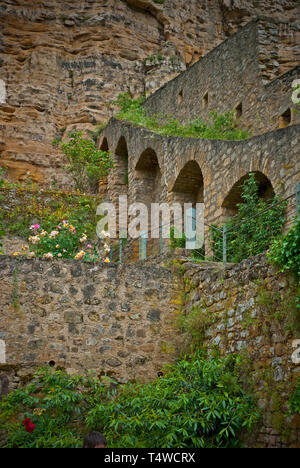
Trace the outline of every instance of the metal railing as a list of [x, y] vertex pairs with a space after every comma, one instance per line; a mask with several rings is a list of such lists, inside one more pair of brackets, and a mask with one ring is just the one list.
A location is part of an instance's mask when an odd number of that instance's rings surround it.
[[[110, 254], [110, 260], [121, 263], [130, 260], [132, 257], [132, 261], [143, 260], [155, 255], [149, 251], [149, 246], [150, 242], [154, 243], [152, 238], [149, 243], [148, 232], [146, 231], [141, 231], [139, 238], [134, 240], [120, 239], [116, 244], [112, 246]], [[221, 230], [216, 226], [208, 224], [204, 222], [204, 225], [211, 230], [216, 230], [222, 238], [222, 258], [214, 253], [214, 260], [218, 262], [222, 262], [225, 267], [228, 260], [228, 243], [230, 235], [233, 231], [229, 230], [225, 223]], [[298, 217], [300, 213], [300, 182], [297, 184], [295, 193], [284, 199], [282, 199], [276, 203], [272, 202], [272, 206], [268, 206], [262, 210], [258, 210], [256, 214], [245, 219], [240, 223], [235, 225], [235, 229], [244, 223], [268, 211], [273, 207], [278, 205], [285, 201], [295, 198], [296, 205], [295, 216]], [[155, 239], [156, 243], [156, 254], [164, 254], [171, 250], [170, 245], [163, 236], [163, 228], [170, 223], [163, 224], [161, 221], [158, 228], [159, 230], [159, 237]], [[204, 248], [191, 250], [191, 256], [197, 258], [197, 257], [205, 259], [205, 252]], [[172, 220], [175, 224], [176, 219]], [[135, 255], [133, 254], [133, 250], [135, 250]], [[234, 215], [231, 219], [235, 219]], [[132, 249], [134, 245], [136, 249]]]

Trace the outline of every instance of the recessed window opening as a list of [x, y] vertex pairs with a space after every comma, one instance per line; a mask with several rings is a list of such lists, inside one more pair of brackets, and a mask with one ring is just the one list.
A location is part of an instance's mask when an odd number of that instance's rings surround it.
[[292, 121], [292, 113], [290, 108], [289, 108], [280, 116], [279, 127], [280, 128], [284, 128], [290, 125]]
[[205, 109], [208, 107], [209, 101], [209, 95], [207, 91], [203, 98], [202, 102], [202, 106], [204, 110]]
[[243, 107], [242, 103], [240, 103], [236, 106], [235, 111], [235, 117], [236, 119], [240, 119], [242, 117], [243, 111]]
[[178, 95], [178, 104], [181, 104], [183, 100], [183, 90], [181, 90]]

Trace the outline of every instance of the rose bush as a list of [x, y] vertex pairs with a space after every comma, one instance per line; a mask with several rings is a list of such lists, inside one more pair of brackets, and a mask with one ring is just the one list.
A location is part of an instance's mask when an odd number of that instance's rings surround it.
[[98, 251], [96, 245], [90, 242], [86, 233], [78, 229], [67, 221], [65, 220], [54, 229], [49, 232], [45, 230], [38, 224], [32, 225], [30, 229], [33, 235], [29, 236], [30, 250], [27, 254], [28, 257], [42, 257], [48, 259], [61, 258], [65, 258], [88, 261], [109, 261], [107, 256], [110, 252], [110, 248], [107, 243], [109, 233], [105, 233], [105, 243], [101, 252]]

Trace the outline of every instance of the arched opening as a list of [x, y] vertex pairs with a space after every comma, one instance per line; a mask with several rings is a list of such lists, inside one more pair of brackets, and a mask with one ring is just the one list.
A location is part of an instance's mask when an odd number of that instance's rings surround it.
[[104, 137], [100, 146], [100, 150], [105, 151], [105, 152], [109, 151], [109, 149], [108, 142], [106, 137]]
[[292, 122], [292, 112], [290, 108], [289, 107], [280, 117], [279, 124], [279, 128], [285, 128], [291, 124]]
[[195, 203], [203, 203], [204, 199], [204, 188], [203, 177], [201, 169], [196, 161], [189, 161], [180, 172], [176, 180], [172, 190], [174, 194], [174, 201], [184, 204], [185, 203], [192, 203], [194, 207]]
[[[162, 195], [162, 189], [163, 189], [161, 172], [156, 152], [152, 148], [147, 148], [141, 155], [135, 167], [135, 179], [133, 183], [134, 191], [134, 201], [143, 203], [148, 208], [148, 232], [147, 251], [147, 256], [157, 255], [160, 250], [159, 238], [152, 238], [151, 231], [151, 204], [160, 202]], [[156, 235], [160, 235], [158, 231]]]
[[150, 207], [150, 203], [159, 202], [161, 194], [161, 173], [159, 165], [157, 156], [154, 150], [148, 147], [141, 155], [135, 168], [136, 170], [136, 175], [138, 182], [136, 193], [136, 201], [142, 202]]
[[[238, 211], [238, 206], [236, 205], [243, 203], [242, 190], [243, 192], [243, 186], [245, 182], [249, 177], [250, 172], [240, 178], [239, 181], [235, 183], [226, 196], [222, 204], [223, 213], [223, 217], [222, 222], [224, 222], [230, 217], [236, 215]], [[259, 198], [262, 198], [266, 200], [271, 200], [274, 198], [275, 194], [274, 190], [270, 181], [263, 173], [257, 171], [253, 172], [258, 186], [258, 192]]]
[[121, 188], [122, 186], [121, 194], [127, 193], [128, 177], [128, 150], [126, 141], [123, 135], [119, 140], [115, 152], [115, 167], [114, 172], [115, 178], [114, 183]]
[[[173, 195], [172, 200], [174, 203], [178, 203], [183, 207], [182, 213], [183, 213], [181, 229], [183, 233], [185, 227], [184, 222], [185, 217], [192, 218], [193, 229], [196, 229], [196, 219], [197, 217], [196, 204], [204, 203], [204, 183], [202, 171], [196, 161], [192, 160], [192, 161], [187, 162], [180, 172], [174, 184], [172, 191]], [[192, 248], [186, 242], [183, 237], [181, 241], [176, 241], [177, 247], [188, 248]], [[174, 222], [175, 231], [179, 226], [177, 220], [172, 219], [172, 226]], [[192, 208], [187, 209], [184, 205], [187, 204], [191, 204]], [[194, 252], [195, 255], [203, 255], [204, 251], [201, 254], [200, 249], [198, 253]], [[189, 233], [185, 232], [186, 236]]]

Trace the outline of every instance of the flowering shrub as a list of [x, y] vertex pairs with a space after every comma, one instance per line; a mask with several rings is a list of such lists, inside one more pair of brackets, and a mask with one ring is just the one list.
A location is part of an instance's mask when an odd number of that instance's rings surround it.
[[92, 375], [82, 377], [75, 375], [69, 376], [65, 372], [48, 368], [38, 370], [32, 382], [25, 387], [16, 390], [5, 397], [0, 401], [0, 429], [5, 431], [7, 440], [6, 447], [39, 448], [77, 448], [82, 447], [82, 441], [86, 430], [85, 425], [85, 414], [94, 406], [95, 402], [103, 401], [110, 396], [110, 389], [107, 384], [111, 380], [105, 377], [105, 382], [101, 382]]
[[[103, 252], [99, 253], [95, 245], [92, 245], [89, 241], [86, 233], [79, 230], [71, 224], [64, 220], [62, 223], [58, 224], [57, 228], [48, 232], [42, 228], [39, 224], [32, 225], [30, 228], [32, 234], [28, 239], [31, 245], [31, 249], [27, 256], [32, 257], [36, 256], [48, 259], [61, 258], [70, 258], [78, 260], [92, 261], [96, 261], [100, 260], [106, 262], [110, 260], [106, 257], [110, 253], [110, 248], [107, 243], [109, 233], [105, 233], [104, 237], [106, 241], [103, 247]], [[17, 251], [14, 255], [20, 255]]]

